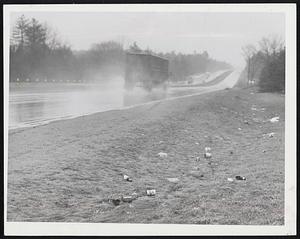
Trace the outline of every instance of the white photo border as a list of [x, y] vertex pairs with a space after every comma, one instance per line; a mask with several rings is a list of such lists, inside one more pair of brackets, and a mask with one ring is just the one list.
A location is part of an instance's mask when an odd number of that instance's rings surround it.
[[[187, 236], [200, 235], [296, 235], [296, 168], [296, 118], [296, 4], [130, 4], [126, 5], [116, 4], [85, 4], [29, 5], [3, 5], [3, 38], [4, 60], [4, 175], [4, 231], [5, 235], [62, 235], [66, 236], [73, 235], [83, 235], [90, 236], [103, 235], [118, 236], [139, 235], [143, 236], [150, 235], [183, 235]], [[77, 12], [180, 12], [252, 12], [281, 13], [285, 14], [286, 69], [285, 117], [285, 210], [284, 225], [280, 226], [264, 225], [259, 226], [245, 225], [217, 225], [149, 224], [104, 223], [71, 223], [25, 222], [7, 222], [7, 180], [8, 170], [7, 166], [8, 162], [8, 123], [9, 75], [9, 46], [10, 24], [10, 14], [13, 12], [27, 12], [38, 11]]]

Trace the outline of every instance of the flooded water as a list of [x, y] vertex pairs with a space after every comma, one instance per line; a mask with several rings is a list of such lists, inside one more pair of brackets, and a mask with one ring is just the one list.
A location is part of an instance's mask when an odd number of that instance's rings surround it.
[[32, 83], [10, 84], [9, 101], [9, 129], [24, 127], [34, 126], [47, 123], [52, 121], [71, 118], [83, 115], [117, 109], [127, 106], [134, 105], [151, 101], [204, 92], [214, 90], [212, 87], [196, 87], [170, 88], [165, 91], [161, 90], [154, 91], [150, 94], [140, 89], [134, 91], [129, 93], [124, 91], [122, 81], [118, 80], [109, 84], [91, 84], [87, 85], [81, 84], [62, 84], [40, 83], [41, 84]]

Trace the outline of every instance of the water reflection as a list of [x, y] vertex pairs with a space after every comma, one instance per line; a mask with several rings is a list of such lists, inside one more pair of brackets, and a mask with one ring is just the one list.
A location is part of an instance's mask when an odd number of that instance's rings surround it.
[[75, 90], [74, 87], [70, 90], [70, 86], [62, 85], [59, 87], [65, 87], [65, 92], [61, 88], [55, 92], [52, 87], [46, 88], [41, 87], [40, 92], [39, 93], [36, 86], [33, 92], [29, 87], [15, 90], [10, 88], [9, 105], [9, 128], [12, 129], [21, 127], [32, 126], [47, 123], [51, 121], [66, 118], [70, 118], [78, 116], [120, 108], [124, 106], [129, 106], [167, 98], [174, 96], [178, 96], [194, 92], [196, 89], [170, 89], [166, 91], [162, 89], [155, 89], [150, 92], [148, 92], [140, 88], [138, 88], [132, 91], [125, 91], [122, 84], [116, 84], [112, 86], [102, 85], [84, 85], [80, 88], [77, 86]]
[[150, 92], [147, 92], [140, 88], [127, 92], [124, 90], [122, 81], [118, 80], [109, 84], [95, 85], [52, 85], [48, 84], [47, 86], [43, 85], [31, 87], [28, 82], [26, 86], [17, 87], [13, 85], [10, 89], [9, 102], [9, 128], [12, 129], [22, 127], [32, 126], [47, 123], [51, 121], [79, 116], [99, 112], [120, 108], [124, 106], [129, 106], [172, 97], [202, 92], [202, 88], [170, 88], [167, 91], [162, 89], [161, 90], [155, 89]]
[[167, 91], [162, 89], [154, 89], [150, 92], [148, 92], [144, 90], [141, 88], [137, 88], [137, 89], [130, 91], [124, 91], [123, 96], [123, 106], [129, 106], [144, 103], [152, 101], [159, 100], [163, 99], [167, 97]]

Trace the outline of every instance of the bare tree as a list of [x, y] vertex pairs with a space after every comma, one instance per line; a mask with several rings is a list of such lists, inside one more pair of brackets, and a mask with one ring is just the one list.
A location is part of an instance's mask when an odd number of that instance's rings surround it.
[[53, 50], [62, 47], [61, 40], [56, 30], [55, 30], [50, 26], [46, 23], [45, 22], [44, 27], [46, 30], [46, 34], [47, 38], [46, 39], [46, 43], [51, 50]]
[[280, 36], [276, 35], [272, 35], [274, 36], [266, 37], [265, 37], [259, 42], [260, 50], [261, 51], [268, 57], [269, 57], [278, 53], [284, 48], [284, 43], [283, 39]]

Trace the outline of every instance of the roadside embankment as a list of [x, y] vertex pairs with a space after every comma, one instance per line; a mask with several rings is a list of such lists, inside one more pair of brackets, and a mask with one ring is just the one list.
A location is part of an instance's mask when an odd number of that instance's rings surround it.
[[[255, 92], [251, 90], [230, 89], [207, 94], [153, 103], [124, 110], [117, 110], [61, 121], [53, 122], [48, 125], [9, 131], [8, 158], [8, 221], [102, 222], [143, 223], [184, 223], [207, 224], [277, 224], [284, 225], [284, 99], [281, 95]], [[132, 195], [138, 196], [131, 203], [125, 202], [115, 205], [109, 200]], [[203, 157], [205, 147], [211, 147], [212, 159], [207, 159]], [[156, 189], [156, 195], [150, 197], [145, 194], [146, 189]], [[268, 120], [279, 115], [279, 121], [272, 123]], [[129, 175], [133, 182], [123, 180], [124, 174]], [[247, 177], [245, 181], [236, 180], [235, 176]], [[167, 157], [158, 157], [159, 152], [167, 153]]]

